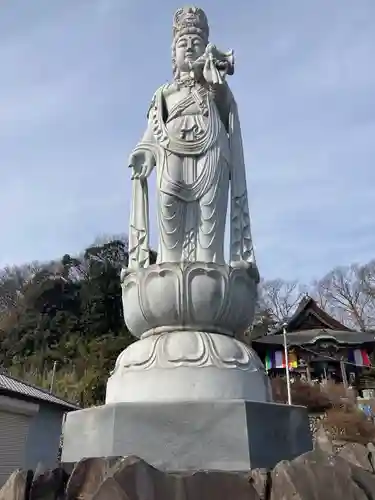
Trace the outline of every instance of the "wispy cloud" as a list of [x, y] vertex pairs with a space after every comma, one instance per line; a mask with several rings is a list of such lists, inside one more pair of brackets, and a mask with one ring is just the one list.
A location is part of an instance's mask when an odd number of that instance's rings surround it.
[[[78, 251], [98, 234], [125, 232], [128, 224], [130, 182], [125, 160], [142, 133], [149, 101], [155, 89], [170, 78], [171, 17], [177, 5], [171, 0], [162, 2], [111, 0], [37, 0], [28, 3], [12, 0], [3, 3], [0, 19], [0, 61], [2, 72], [0, 91], [0, 206], [2, 233], [0, 264], [56, 257], [65, 253]], [[234, 47], [237, 57], [237, 71], [230, 82], [239, 104], [245, 147], [254, 238], [261, 272], [267, 277], [279, 276], [309, 280], [327, 272], [332, 266], [371, 259], [375, 245], [375, 219], [372, 215], [375, 186], [374, 162], [375, 158], [375, 71], [371, 57], [375, 50], [373, 23], [375, 8], [374, 0], [341, 0], [305, 2], [298, 0], [239, 1], [228, 8], [210, 0], [203, 0], [199, 3], [207, 12], [211, 25], [211, 39], [223, 48]]]

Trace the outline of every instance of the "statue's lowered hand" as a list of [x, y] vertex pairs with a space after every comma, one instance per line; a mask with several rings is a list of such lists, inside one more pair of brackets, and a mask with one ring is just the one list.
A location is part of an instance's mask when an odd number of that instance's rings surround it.
[[132, 175], [131, 179], [144, 180], [149, 176], [152, 170], [155, 165], [155, 161], [154, 156], [150, 151], [141, 149], [141, 150], [134, 151], [129, 160], [129, 165], [132, 169]]

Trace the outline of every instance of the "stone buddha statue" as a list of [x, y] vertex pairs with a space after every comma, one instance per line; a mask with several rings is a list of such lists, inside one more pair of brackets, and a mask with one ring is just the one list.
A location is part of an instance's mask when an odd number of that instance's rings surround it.
[[[129, 264], [121, 276], [124, 320], [129, 331], [138, 339], [120, 353], [107, 383], [105, 405], [69, 413], [64, 426], [63, 463], [73, 463], [88, 457], [140, 456], [154, 466], [169, 471], [223, 470], [238, 472], [258, 468], [272, 468], [280, 460], [289, 460], [311, 449], [311, 439], [307, 414], [304, 408], [273, 404], [270, 383], [262, 362], [248, 343], [242, 341], [244, 332], [253, 322], [259, 276], [255, 262], [251, 236], [242, 143], [237, 107], [225, 78], [234, 71], [233, 53], [222, 53], [209, 42], [209, 29], [205, 13], [197, 7], [185, 7], [177, 10], [174, 17], [172, 55], [174, 80], [156, 90], [149, 109], [147, 128], [141, 141], [132, 152], [129, 163], [132, 169], [132, 204], [129, 239]], [[158, 260], [154, 265], [149, 262], [149, 216], [147, 180], [154, 169], [157, 177]], [[228, 264], [224, 259], [224, 237], [228, 204], [230, 208], [230, 258]]]
[[155, 168], [157, 180], [158, 250], [158, 263], [169, 262], [198, 262], [224, 264], [224, 236], [227, 213], [228, 197], [230, 192], [230, 261], [232, 265], [254, 264], [254, 257], [250, 227], [244, 159], [240, 126], [236, 102], [226, 82], [226, 76], [234, 71], [233, 52], [223, 53], [209, 42], [209, 27], [205, 13], [198, 7], [183, 7], [174, 14], [172, 53], [173, 81], [160, 87], [154, 94], [148, 113], [148, 124], [143, 137], [131, 155], [129, 163], [132, 169], [133, 190], [129, 240], [129, 269], [146, 268], [149, 264], [149, 216], [147, 186], [147, 178]]
[[[233, 51], [223, 52], [209, 42], [209, 27], [205, 13], [200, 8], [188, 6], [178, 9], [174, 15], [172, 53], [173, 81], [157, 89], [149, 107], [147, 128], [141, 140], [131, 154], [129, 164], [132, 170], [132, 202], [129, 236], [129, 264], [122, 274], [122, 285], [124, 320], [130, 332], [140, 340], [129, 346], [118, 357], [114, 371], [108, 382], [106, 401], [174, 400], [188, 396], [193, 399], [250, 397], [261, 402], [270, 398], [268, 381], [262, 364], [252, 349], [242, 341], [244, 333], [253, 321], [259, 275], [255, 262], [250, 227], [243, 148], [237, 106], [226, 80], [234, 71]], [[149, 263], [149, 225], [148, 178], [155, 170], [157, 183], [158, 255], [156, 264]], [[230, 208], [230, 263], [224, 260], [224, 237], [228, 204]]]

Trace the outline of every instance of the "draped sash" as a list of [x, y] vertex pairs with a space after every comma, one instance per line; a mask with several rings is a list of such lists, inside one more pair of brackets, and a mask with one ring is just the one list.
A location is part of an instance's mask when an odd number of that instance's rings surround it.
[[[218, 144], [222, 125], [216, 105], [204, 89], [193, 91], [176, 104], [170, 111], [168, 121], [178, 116], [186, 109], [194, 103], [198, 105], [203, 115], [207, 117], [207, 127], [199, 137], [191, 140], [182, 139], [169, 133], [163, 119], [163, 93], [167, 85], [163, 85], [155, 94], [149, 112], [149, 128], [153, 139], [140, 142], [132, 153], [138, 150], [147, 150], [153, 153], [157, 167], [157, 186], [161, 191], [174, 196], [186, 202], [196, 200], [211, 187], [215, 180], [216, 164], [221, 153], [228, 157], [231, 181], [230, 214], [230, 263], [246, 262], [255, 264], [255, 260], [251, 232], [246, 182], [246, 175], [239, 117], [236, 103], [228, 88], [231, 100], [228, 125], [229, 151]], [[149, 266], [149, 212], [147, 180], [142, 181], [135, 179], [133, 181], [129, 239], [129, 269]], [[166, 165], [168, 151], [181, 156], [200, 156], [208, 153], [205, 167], [195, 181], [188, 185], [174, 180], [169, 176]]]

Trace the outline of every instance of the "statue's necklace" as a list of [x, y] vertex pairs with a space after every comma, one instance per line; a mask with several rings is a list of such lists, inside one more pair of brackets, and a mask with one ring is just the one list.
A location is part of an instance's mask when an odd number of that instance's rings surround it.
[[191, 90], [195, 85], [195, 83], [196, 83], [194, 79], [186, 79], [186, 78], [181, 80], [177, 78], [176, 82], [179, 88], [187, 88]]
[[190, 89], [194, 88], [195, 84], [197, 83], [193, 73], [190, 73], [190, 74], [186, 76], [183, 78], [177, 78], [176, 81], [177, 84], [180, 88], [183, 87]]

